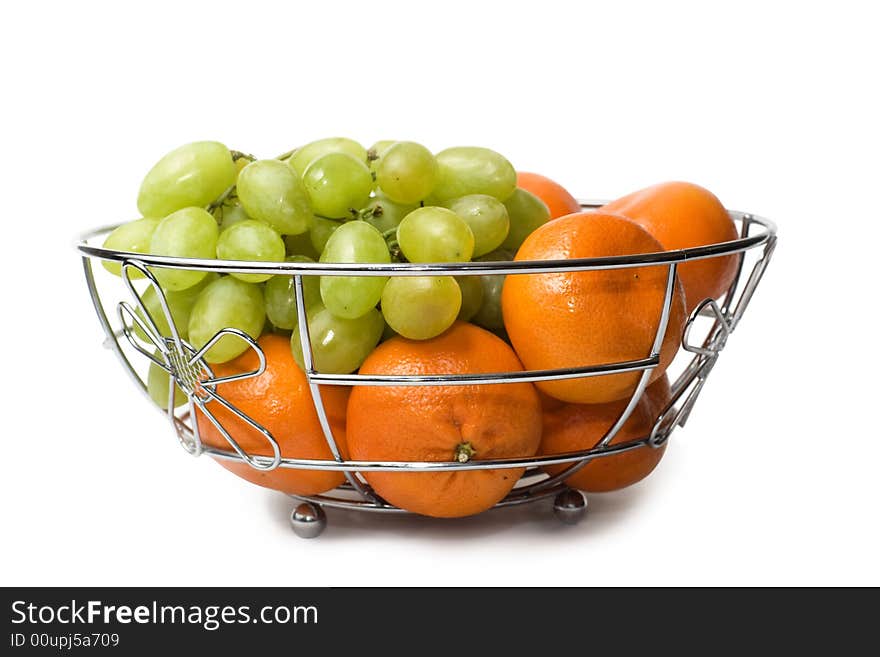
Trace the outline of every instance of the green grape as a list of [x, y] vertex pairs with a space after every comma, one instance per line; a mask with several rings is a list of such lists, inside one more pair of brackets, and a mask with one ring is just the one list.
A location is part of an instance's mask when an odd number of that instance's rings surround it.
[[[157, 219], [139, 219], [122, 224], [112, 231], [104, 240], [103, 247], [109, 249], [143, 254], [148, 253], [152, 236], [159, 222]], [[109, 261], [102, 261], [104, 268], [111, 273], [117, 276], [121, 276], [121, 262]], [[129, 275], [132, 280], [145, 278], [142, 274], [135, 269], [129, 268]]]
[[467, 223], [451, 210], [439, 207], [429, 206], [416, 209], [403, 219], [397, 229], [397, 239], [402, 252], [410, 262], [467, 262], [472, 258], [474, 246], [474, 235]]
[[313, 214], [306, 190], [299, 176], [288, 164], [277, 160], [258, 160], [247, 165], [240, 173], [237, 186], [238, 197], [245, 210], [250, 217], [267, 223], [282, 235], [300, 234], [308, 230], [313, 220]]
[[[190, 207], [177, 210], [160, 221], [151, 238], [149, 252], [154, 255], [205, 259], [213, 259], [216, 255], [216, 248], [219, 230], [215, 218], [203, 208]], [[207, 274], [203, 271], [168, 269], [155, 267], [150, 269], [164, 289], [176, 291], [185, 289], [199, 283]]]
[[[385, 324], [381, 313], [374, 308], [364, 315], [355, 319], [348, 319], [338, 317], [322, 306], [315, 306], [308, 311], [309, 340], [313, 353], [314, 363], [316, 371], [329, 374], [346, 374], [356, 371], [379, 342], [381, 338]], [[298, 325], [293, 331], [291, 337], [291, 345], [293, 356], [299, 367], [305, 370], [300, 333]]]
[[395, 230], [405, 216], [420, 206], [416, 204], [407, 205], [395, 203], [381, 194], [377, 194], [362, 211], [366, 221], [375, 227], [383, 234], [391, 230]]
[[186, 144], [165, 155], [147, 174], [140, 187], [137, 204], [144, 217], [163, 217], [185, 207], [205, 207], [217, 199], [236, 182], [236, 170], [230, 151], [221, 143], [209, 141]]
[[511, 195], [516, 187], [516, 172], [511, 163], [499, 154], [489, 149], [477, 147], [455, 147], [444, 150], [435, 156], [438, 167], [437, 180], [431, 197], [440, 203], [455, 198], [472, 194], [487, 194], [502, 201]]
[[515, 252], [531, 233], [550, 219], [550, 213], [546, 204], [536, 196], [527, 190], [517, 188], [514, 192], [504, 203], [507, 209], [510, 221], [510, 229], [506, 238], [502, 244], [504, 248]]
[[[482, 288], [482, 303], [476, 314], [471, 318], [472, 322], [493, 332], [501, 334], [505, 332], [501, 307], [501, 294], [506, 275], [483, 275], [479, 277]], [[513, 259], [510, 253], [501, 248], [477, 259], [484, 262], [495, 261], [502, 262], [509, 261]]]
[[514, 253], [502, 247], [500, 247], [491, 252], [479, 257], [475, 257], [473, 261], [486, 262], [512, 262], [514, 259]]
[[385, 153], [390, 147], [396, 143], [394, 140], [381, 140], [374, 143], [367, 152], [367, 158], [370, 168], [375, 171], [378, 167]]
[[322, 217], [315, 217], [314, 223], [309, 232], [310, 243], [314, 251], [319, 254], [323, 252], [327, 242], [334, 231], [342, 225], [342, 222], [335, 220]]
[[[247, 220], [236, 224], [222, 231], [218, 239], [216, 253], [218, 258], [224, 260], [258, 261], [265, 262], [279, 262], [285, 258], [285, 245], [281, 237], [268, 225], [256, 220]], [[230, 275], [246, 282], [255, 283], [263, 282], [271, 278], [271, 274], [255, 274], [233, 273]]]
[[483, 286], [479, 276], [460, 276], [454, 278], [459, 286], [461, 293], [461, 307], [458, 314], [458, 319], [465, 321], [469, 321], [475, 316], [482, 306], [483, 300]]
[[[391, 263], [390, 252], [383, 236], [374, 227], [363, 221], [352, 221], [341, 225], [329, 238], [320, 258], [321, 263]], [[320, 290], [324, 306], [331, 312], [339, 317], [351, 319], [365, 315], [379, 302], [387, 277], [365, 276], [322, 276], [320, 280]]]
[[355, 141], [344, 137], [337, 137], [317, 140], [298, 148], [288, 161], [301, 178], [310, 164], [320, 157], [332, 153], [343, 153], [351, 155], [360, 162], [366, 164], [367, 160], [367, 152], [362, 145]]
[[398, 276], [390, 278], [382, 294], [381, 301], [382, 312], [388, 325], [395, 331], [404, 337], [417, 340], [429, 339], [441, 334], [453, 324], [457, 317], [462, 303], [462, 293], [454, 277], [447, 276]]
[[[263, 293], [259, 286], [245, 282], [230, 276], [222, 277], [205, 287], [198, 297], [192, 309], [188, 325], [189, 341], [196, 349], [200, 349], [222, 328], [237, 328], [255, 339], [260, 336], [265, 322], [265, 309]], [[205, 360], [210, 363], [220, 363], [228, 361], [243, 353], [249, 347], [245, 341], [235, 336], [225, 335], [205, 354]]]
[[325, 217], [339, 219], [351, 216], [352, 212], [362, 207], [368, 202], [373, 183], [372, 176], [366, 163], [346, 153], [329, 153], [311, 162], [303, 175], [303, 181], [315, 213]]
[[491, 331], [496, 332], [504, 330], [503, 316], [501, 309], [501, 294], [505, 278], [505, 275], [485, 275], [479, 277], [482, 288], [482, 303], [479, 309], [471, 319], [472, 322]]
[[252, 219], [247, 213], [236, 198], [236, 199], [225, 202], [217, 207], [213, 212], [216, 220], [218, 221], [221, 232], [235, 224]]
[[424, 199], [432, 192], [436, 180], [437, 166], [434, 156], [428, 149], [417, 143], [404, 141], [395, 143], [385, 151], [376, 170], [376, 183], [385, 196], [399, 204], [414, 204]]
[[[163, 291], [170, 313], [178, 332], [179, 337], [185, 340], [188, 339], [188, 324], [193, 305], [201, 292], [207, 285], [220, 278], [217, 273], [209, 272], [198, 284], [180, 291]], [[162, 337], [171, 337], [171, 330], [155, 288], [149, 285], [141, 296], [142, 303], [148, 312], [156, 328]], [[149, 339], [136, 323], [134, 329], [135, 334], [144, 341]], [[142, 319], [147, 320], [139, 307], [136, 312]]]
[[386, 321], [381, 338], [383, 342], [399, 335]]
[[481, 256], [499, 247], [507, 237], [510, 225], [507, 209], [505, 205], [492, 196], [481, 194], [472, 194], [449, 201], [445, 205], [459, 216], [469, 225], [474, 235], [474, 257]]
[[[147, 389], [150, 397], [157, 405], [164, 409], [168, 408], [170, 378], [169, 374], [155, 363], [151, 363], [148, 370]], [[180, 406], [187, 402], [187, 396], [180, 387], [175, 384], [174, 405], [175, 408]], [[156, 351], [157, 358], [161, 358]]]
[[[297, 325], [295, 281], [293, 276], [277, 275], [267, 281], [264, 290], [266, 313], [273, 326], [285, 330], [292, 330]], [[306, 310], [321, 304], [320, 286], [318, 276], [309, 275], [303, 277], [303, 291]], [[311, 258], [304, 256], [289, 256], [287, 262], [315, 262]]]
[[255, 158], [248, 156], [239, 156], [233, 160], [235, 168], [235, 177], [237, 181], [239, 175], [242, 170], [251, 162], [255, 161]]
[[306, 232], [298, 235], [287, 235], [283, 237], [286, 248], [286, 252], [288, 256], [306, 256], [313, 260], [317, 260], [320, 254], [315, 249], [311, 240], [311, 231]]

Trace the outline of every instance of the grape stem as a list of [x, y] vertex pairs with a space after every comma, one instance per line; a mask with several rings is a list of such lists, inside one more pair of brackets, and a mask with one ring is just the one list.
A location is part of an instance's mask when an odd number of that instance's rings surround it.
[[381, 216], [383, 212], [381, 206], [377, 204], [375, 207], [358, 210], [351, 208], [349, 210], [355, 220], [360, 220], [365, 221], [371, 218]]
[[[213, 214], [214, 211], [220, 207], [231, 197], [235, 197], [236, 184], [234, 184], [226, 189], [220, 196], [207, 206], [206, 210]], [[232, 149], [230, 152], [233, 162], [235, 162], [240, 159], [246, 159], [252, 162], [257, 159], [254, 155]]]
[[206, 208], [208, 212], [213, 213], [216, 209], [220, 207], [231, 197], [235, 196], [236, 185], [232, 185], [226, 190], [215, 200], [210, 204]]
[[388, 243], [389, 250], [392, 262], [404, 263], [409, 262], [403, 254], [398, 242], [395, 238]]

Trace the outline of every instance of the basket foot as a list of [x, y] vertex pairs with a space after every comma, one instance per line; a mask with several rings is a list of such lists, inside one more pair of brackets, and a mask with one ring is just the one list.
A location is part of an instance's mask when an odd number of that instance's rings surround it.
[[578, 523], [584, 516], [587, 510], [587, 499], [581, 492], [573, 489], [566, 489], [558, 494], [554, 500], [553, 510], [558, 520], [567, 525], [573, 525]]
[[290, 520], [293, 531], [301, 538], [314, 538], [320, 535], [326, 527], [327, 522], [326, 515], [322, 508], [318, 505], [307, 502], [302, 502], [291, 513]]

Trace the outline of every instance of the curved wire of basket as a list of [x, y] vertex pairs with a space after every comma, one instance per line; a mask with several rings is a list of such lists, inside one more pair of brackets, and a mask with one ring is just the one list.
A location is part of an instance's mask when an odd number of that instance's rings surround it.
[[[105, 344], [113, 349], [144, 394], [147, 388], [122, 349], [120, 337], [169, 375], [169, 399], [165, 411], [186, 451], [196, 456], [204, 452], [216, 458], [238, 460], [264, 471], [279, 467], [342, 471], [348, 482], [335, 491], [320, 495], [294, 497], [330, 506], [388, 512], [402, 511], [378, 497], [359, 473], [367, 471], [454, 471], [525, 467], [525, 473], [510, 494], [496, 506], [519, 504], [552, 496], [565, 486], [561, 482], [594, 459], [642, 448], [658, 448], [665, 443], [676, 426], [684, 426], [712, 368], [747, 307], [776, 247], [776, 227], [771, 221], [748, 213], [730, 211], [731, 218], [741, 226], [739, 239], [709, 246], [646, 254], [553, 261], [438, 263], [426, 264], [400, 263], [381, 264], [281, 263], [205, 260], [135, 254], [92, 246], [88, 241], [105, 233], [114, 227], [93, 230], [77, 242], [94, 307], [107, 337]], [[408, 276], [428, 273], [460, 276], [493, 274], [514, 275], [651, 266], [666, 266], [666, 289], [650, 353], [637, 360], [548, 370], [448, 375], [397, 375], [325, 374], [315, 371], [304, 301], [303, 275]], [[325, 410], [320, 385], [475, 385], [562, 380], [628, 372], [641, 372], [637, 386], [617, 420], [591, 449], [534, 457], [434, 462], [345, 460], [340, 453]], [[304, 459], [284, 457], [270, 432], [224, 399], [217, 388], [224, 383], [260, 375], [266, 368], [265, 358], [256, 340], [236, 329], [222, 329], [198, 350], [180, 337], [161, 289], [148, 267], [293, 276], [297, 305], [297, 317], [306, 374], [318, 418], [333, 459]], [[640, 400], [654, 368], [659, 364], [659, 353], [669, 320], [677, 267], [683, 262], [738, 254], [738, 270], [721, 303], [709, 298], [698, 305], [687, 320], [681, 346], [694, 356], [672, 386], [672, 396], [646, 437], [610, 444]], [[257, 353], [260, 367], [250, 372], [217, 379], [202, 356], [224, 335], [242, 339]], [[122, 301], [116, 307], [122, 329], [112, 329], [92, 273], [91, 258], [122, 263], [123, 279], [139, 310]], [[273, 456], [247, 454], [209, 409], [215, 403], [222, 405], [264, 436]], [[172, 335], [163, 337], [130, 279], [134, 270], [153, 287]], [[205, 415], [228, 442], [231, 450], [202, 445], [195, 416], [197, 410]], [[701, 316], [711, 318], [712, 326], [700, 344], [690, 342], [694, 322]], [[741, 288], [746, 250], [764, 248]], [[178, 416], [174, 407], [175, 382], [188, 397], [187, 409]], [[560, 464], [568, 466], [552, 477], [542, 473], [541, 467]], [[139, 344], [136, 327], [149, 338], [150, 345]], [[599, 207], [603, 202], [582, 202], [584, 208]]]
[[[194, 417], [197, 408], [214, 425], [235, 453], [252, 467], [259, 470], [272, 470], [280, 464], [281, 450], [271, 432], [230, 403], [216, 389], [218, 385], [260, 376], [267, 369], [265, 356], [255, 339], [235, 328], [225, 328], [217, 331], [199, 350], [181, 338], [163, 291], [152, 273], [142, 264], [133, 260], [125, 260], [122, 265], [120, 274], [137, 307], [137, 311], [124, 301], [117, 303], [117, 313], [122, 325], [121, 333], [135, 350], [146, 357], [169, 376], [168, 397], [166, 412], [176, 429], [182, 446], [195, 457], [204, 451], [198, 428], [198, 423], [194, 423], [190, 432], [180, 430], [175, 418], [175, 385], [187, 394], [189, 414]], [[215, 376], [204, 356], [218, 341], [227, 336], [241, 340], [256, 353], [259, 365], [255, 370], [222, 377]], [[209, 408], [210, 402], [216, 402], [234, 414], [262, 435], [272, 451], [272, 459], [258, 459], [244, 451]], [[132, 270], [145, 279], [155, 293], [171, 336], [163, 336], [149, 310], [136, 290], [132, 281]], [[146, 348], [134, 327], [139, 328], [153, 349], [153, 354]]]

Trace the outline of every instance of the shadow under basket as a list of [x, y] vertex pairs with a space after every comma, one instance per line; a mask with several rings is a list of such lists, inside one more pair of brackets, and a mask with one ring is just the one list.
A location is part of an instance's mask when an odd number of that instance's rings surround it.
[[[380, 513], [407, 513], [377, 496], [361, 474], [370, 471], [461, 471], [498, 468], [526, 468], [522, 477], [496, 508], [547, 500], [560, 522], [575, 524], [587, 511], [587, 497], [564, 484], [566, 479], [592, 460], [639, 449], [656, 449], [663, 446], [677, 426], [684, 426], [701, 391], [720, 354], [744, 314], [770, 260], [776, 243], [776, 226], [769, 220], [744, 212], [728, 212], [740, 231], [738, 239], [722, 243], [659, 253], [552, 261], [432, 263], [350, 264], [205, 260], [136, 254], [97, 246], [115, 225], [88, 232], [77, 241], [92, 302], [106, 336], [104, 344], [114, 352], [139, 389], [148, 397], [145, 367], [152, 363], [161, 368], [187, 396], [186, 403], [175, 409], [173, 393], [163, 410], [185, 450], [195, 456], [205, 453], [217, 458], [241, 461], [258, 470], [285, 468], [343, 471], [346, 481], [341, 487], [317, 496], [293, 496], [296, 504], [289, 519], [299, 537], [317, 537], [327, 525], [325, 507]], [[667, 272], [665, 300], [656, 324], [656, 336], [650, 353], [637, 360], [561, 369], [483, 374], [395, 376], [321, 374], [314, 369], [303, 299], [303, 276], [396, 276], [442, 274], [457, 276], [584, 271], [645, 266], [665, 267]], [[476, 385], [568, 379], [624, 372], [641, 372], [640, 381], [621, 414], [594, 447], [576, 452], [521, 458], [471, 460], [466, 462], [357, 461], [343, 459], [332, 433], [318, 388], [324, 385]], [[222, 398], [222, 384], [263, 373], [267, 362], [256, 340], [234, 328], [223, 329], [198, 350], [179, 336], [164, 296], [149, 267], [225, 273], [252, 273], [293, 276], [306, 372], [317, 414], [333, 459], [319, 460], [285, 458], [272, 434]], [[727, 292], [718, 299], [703, 299], [687, 319], [680, 344], [687, 359], [671, 386], [671, 398], [657, 416], [649, 434], [612, 445], [612, 440], [636, 407], [659, 360], [660, 347], [669, 319], [677, 267], [688, 261], [733, 255], [738, 259], [737, 273]], [[211, 417], [210, 405], [218, 403], [263, 434], [273, 456], [256, 456], [246, 453], [219, 423], [214, 423], [229, 444], [228, 450], [203, 445], [195, 418], [197, 410]], [[260, 365], [256, 370], [229, 377], [215, 377], [203, 354], [224, 335], [235, 335], [256, 352]], [[144, 306], [137, 285], [153, 286], [171, 335], [162, 335]], [[128, 300], [109, 299], [120, 292], [117, 277], [107, 276], [108, 281], [96, 281], [93, 264], [96, 260], [121, 263]], [[561, 472], [548, 476], [543, 467], [564, 464]], [[604, 202], [583, 201], [583, 209], [597, 208]], [[107, 303], [115, 304], [115, 311], [108, 316]], [[144, 280], [132, 281], [135, 271]]]

